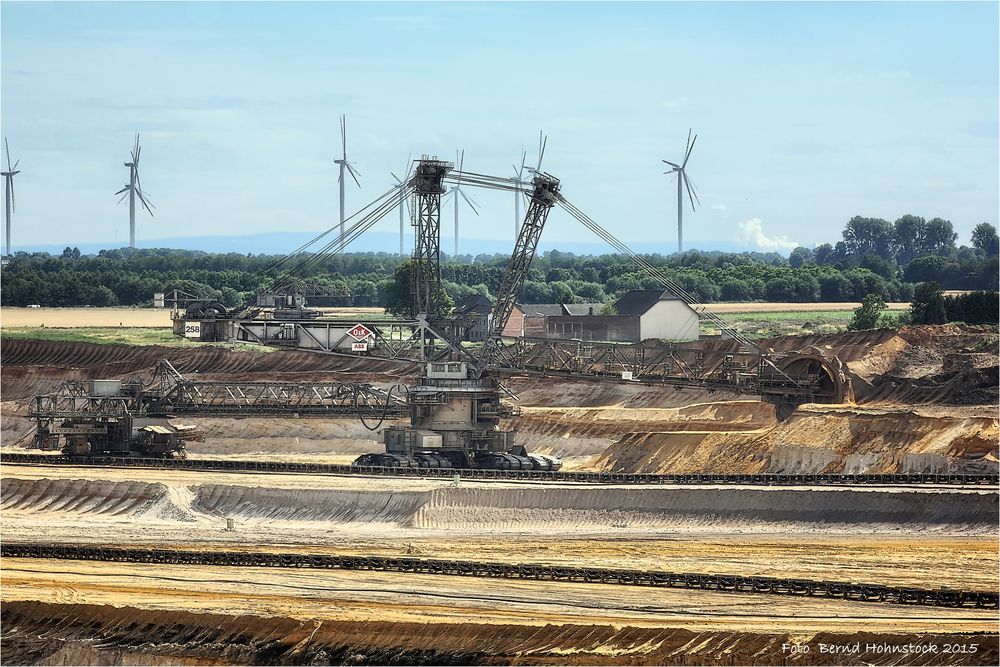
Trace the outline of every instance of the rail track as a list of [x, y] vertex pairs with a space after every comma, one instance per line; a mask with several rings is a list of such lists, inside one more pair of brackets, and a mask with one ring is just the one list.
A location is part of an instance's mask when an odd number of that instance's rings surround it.
[[599, 584], [610, 584], [738, 593], [767, 594], [908, 605], [993, 609], [998, 608], [998, 594], [994, 592], [912, 588], [868, 584], [716, 574], [696, 574], [655, 571], [626, 570], [471, 561], [451, 561], [402, 557], [306, 554], [239, 551], [206, 551], [4, 542], [0, 547], [0, 556], [11, 558], [37, 558], [156, 564], [329, 569], [356, 571], [371, 571]]
[[927, 485], [1000, 486], [1000, 474], [967, 474], [897, 473], [875, 474], [697, 474], [657, 474], [527, 470], [365, 467], [339, 464], [306, 463], [239, 460], [176, 459], [102, 456], [78, 457], [61, 455], [4, 453], [0, 457], [0, 463], [12, 465], [35, 465], [134, 468], [151, 468], [217, 472], [289, 473], [332, 475], [350, 475], [413, 478], [451, 478], [455, 475], [472, 480], [524, 480], [602, 484], [671, 485], [703, 484], [769, 486], [829, 485], [838, 486], [865, 485]]

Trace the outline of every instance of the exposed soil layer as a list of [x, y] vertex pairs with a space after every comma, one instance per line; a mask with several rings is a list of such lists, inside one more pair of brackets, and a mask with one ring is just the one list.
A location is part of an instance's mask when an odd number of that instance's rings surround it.
[[[996, 511], [997, 492], [948, 489], [848, 489], [820, 491], [812, 500], [809, 487], [750, 491], [749, 504], [742, 505], [739, 487], [694, 487], [632, 497], [627, 488], [466, 482], [457, 490], [442, 480], [396, 480], [303, 475], [266, 475], [143, 470], [144, 480], [135, 481], [135, 470], [63, 469], [3, 466], [0, 527], [6, 540], [212, 549], [216, 546], [345, 554], [405, 555], [456, 560], [491, 560], [548, 564], [859, 581], [908, 586], [942, 585], [988, 590], [996, 585], [997, 545], [990, 528]], [[896, 524], [916, 514], [922, 515], [911, 527]], [[226, 518], [235, 520], [233, 530], [226, 530]]]
[[[913, 656], [867, 649], [869, 644], [882, 646], [977, 644], [976, 654], [951, 654], [946, 663], [960, 665], [997, 664], [997, 637], [972, 633], [801, 633], [700, 632], [683, 629], [571, 624], [534, 626], [512, 624], [493, 626], [447, 623], [351, 622], [278, 617], [264, 618], [218, 614], [151, 611], [129, 607], [31, 602], [5, 602], [2, 636], [7, 664], [169, 664], [192, 665], [235, 664], [382, 664], [389, 665], [428, 664], [730, 664], [756, 665], [799, 664], [830, 664], [830, 655], [820, 653], [819, 645], [861, 646], [860, 653], [837, 663], [862, 665], [941, 664], [941, 652]], [[808, 644], [815, 648], [808, 653], [791, 654], [782, 644]]]
[[598, 469], [621, 472], [817, 473], [822, 472], [855, 473], [910, 472], [996, 472], [997, 465], [998, 420], [995, 416], [949, 416], [912, 410], [861, 408], [811, 405], [799, 408], [788, 420], [766, 429], [728, 432], [672, 430], [644, 431], [626, 434], [592, 463]]
[[[454, 489], [449, 481], [4, 466], [0, 483], [0, 527], [6, 540], [393, 555], [770, 576], [996, 590], [996, 489], [663, 487], [651, 488], [463, 482]], [[4, 663], [67, 664], [887, 664], [997, 664], [996, 611], [933, 609], [757, 595], [330, 571], [188, 567], [4, 559], [2, 577]], [[857, 405], [800, 407], [786, 422], [777, 422], [772, 405], [722, 392], [544, 378], [510, 378], [524, 413], [507, 423], [530, 451], [560, 455], [570, 468], [668, 472], [806, 472], [981, 471], [998, 469], [996, 329], [947, 326], [781, 338], [764, 344], [779, 352], [817, 347], [845, 361]], [[202, 379], [399, 382], [401, 366], [390, 362], [292, 352], [255, 353], [215, 347], [181, 348], [10, 341], [2, 345], [3, 446], [29, 434], [25, 398], [67, 379], [147, 376], [159, 358], [168, 358], [186, 376]], [[207, 440], [188, 444], [191, 456], [348, 462], [361, 452], [381, 450], [377, 436], [351, 420], [267, 419], [198, 419]], [[871, 652], [868, 644], [938, 646], [937, 653]], [[819, 643], [845, 645], [861, 642], [859, 654], [824, 655]], [[975, 653], [941, 654], [943, 645], [978, 645]], [[702, 347], [729, 350], [732, 341], [708, 340]], [[792, 653], [781, 644], [807, 644], [811, 651]]]
[[143, 523], [166, 522], [212, 525], [231, 517], [245, 526], [280, 523], [303, 528], [366, 531], [394, 528], [475, 534], [543, 531], [547, 534], [613, 531], [645, 533], [679, 532], [724, 533], [794, 532], [809, 533], [858, 533], [889, 530], [899, 533], [988, 534], [995, 532], [998, 495], [992, 490], [935, 489], [842, 489], [715, 487], [627, 487], [571, 485], [478, 484], [455, 488], [440, 482], [405, 483], [401, 480], [385, 480], [393, 486], [376, 488], [373, 480], [334, 478], [322, 480], [305, 476], [294, 486], [285, 487], [277, 480], [269, 482], [253, 475], [229, 476], [244, 481], [241, 485], [217, 483], [211, 477], [195, 484], [171, 484], [169, 474], [160, 474], [161, 482], [149, 481], [156, 474], [146, 470], [147, 481], [114, 481], [114, 476], [98, 471], [88, 479], [19, 477], [9, 469], [0, 483], [4, 529], [16, 528], [18, 520], [34, 526], [49, 518], [63, 522], [71, 515], [125, 519]]

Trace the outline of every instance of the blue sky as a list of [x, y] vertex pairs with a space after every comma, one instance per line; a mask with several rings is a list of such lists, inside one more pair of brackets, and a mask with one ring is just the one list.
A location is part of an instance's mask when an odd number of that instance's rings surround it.
[[[338, 114], [348, 114], [349, 153], [361, 174], [362, 189], [348, 188], [349, 212], [386, 191], [410, 154], [450, 157], [462, 146], [468, 170], [508, 176], [523, 144], [533, 158], [540, 128], [549, 136], [544, 168], [562, 179], [566, 197], [629, 243], [676, 245], [676, 191], [659, 160], [679, 160], [689, 126], [700, 135], [688, 168], [703, 205], [685, 216], [687, 246], [737, 242], [753, 250], [836, 241], [846, 220], [857, 214], [893, 219], [905, 213], [950, 218], [966, 244], [973, 225], [998, 218], [998, 3], [472, 3], [26, 3], [5, 1], [0, 6], [2, 25], [2, 129], [23, 172], [17, 176], [14, 244], [128, 242], [128, 213], [112, 194], [127, 181], [125, 162], [135, 129], [143, 133], [142, 182], [157, 208], [155, 218], [139, 218], [140, 239], [321, 230], [337, 222]], [[464, 236], [512, 241], [513, 203], [508, 194], [470, 191], [483, 207], [479, 219], [463, 211]], [[548, 242], [589, 240], [588, 233], [557, 209], [543, 235]], [[390, 233], [399, 223], [392, 215], [376, 228]], [[441, 245], [451, 249], [450, 213]]]

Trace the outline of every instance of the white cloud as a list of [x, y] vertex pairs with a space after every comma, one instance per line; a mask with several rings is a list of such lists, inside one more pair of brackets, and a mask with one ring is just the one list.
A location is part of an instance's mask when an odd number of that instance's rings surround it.
[[741, 231], [741, 241], [746, 244], [753, 245], [757, 248], [765, 251], [786, 250], [790, 250], [800, 245], [799, 243], [791, 240], [786, 236], [768, 236], [763, 231], [761, 218], [753, 218], [744, 222], [738, 224]]
[[722, 203], [718, 204], [714, 204], [710, 205], [711, 210], [722, 211], [726, 211], [728, 207], [725, 203]]

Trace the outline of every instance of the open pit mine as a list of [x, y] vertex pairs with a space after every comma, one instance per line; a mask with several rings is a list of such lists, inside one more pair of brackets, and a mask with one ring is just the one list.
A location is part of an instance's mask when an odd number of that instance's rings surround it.
[[[351, 462], [385, 447], [383, 438], [359, 419], [278, 416], [176, 415], [172, 421], [195, 426], [199, 435], [183, 443], [186, 457], [82, 456], [36, 449], [36, 397], [71, 380], [153, 378], [165, 359], [185, 383], [361, 383], [383, 393], [420, 367], [391, 360], [285, 351], [268, 353], [203, 346], [198, 349], [10, 340], [3, 348], [2, 591], [4, 663], [14, 664], [995, 664], [997, 660], [997, 365], [995, 329], [945, 325], [760, 341], [771, 352], [818, 349], [838, 361], [851, 392], [838, 403], [801, 403], [789, 411], [755, 396], [725, 389], [512, 373], [506, 381], [512, 411], [497, 421], [527, 452], [561, 462], [561, 469], [359, 468]], [[380, 428], [410, 428], [410, 414], [389, 414]]]
[[[347, 321], [310, 309], [294, 287], [234, 308], [174, 295], [173, 332], [199, 344], [179, 347], [8, 340], [3, 346], [2, 635], [5, 664], [997, 664], [998, 361], [996, 328], [947, 325], [753, 341], [744, 337], [563, 197], [559, 180], [537, 170], [530, 184], [455, 170], [453, 164], [424, 156], [399, 188], [367, 209], [314, 257], [338, 250], [408, 198], [415, 231], [410, 318]], [[664, 289], [629, 295], [655, 323], [688, 327], [690, 336], [653, 335], [628, 344], [511, 335], [508, 324], [550, 210], [558, 207], [628, 258]], [[489, 313], [443, 312], [440, 283], [440, 199], [448, 184], [461, 183], [526, 194], [525, 219]], [[217, 343], [253, 343], [257, 349], [235, 350]]]

